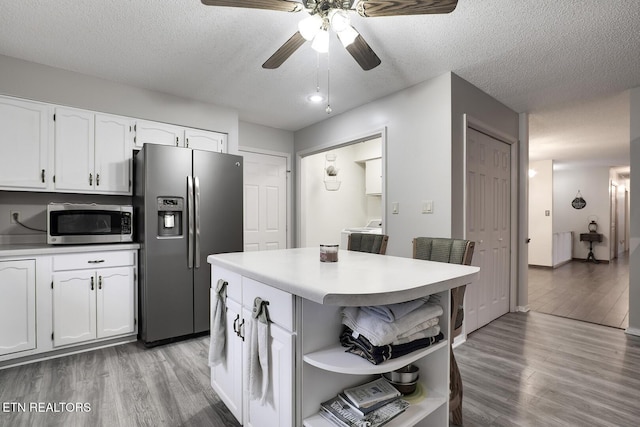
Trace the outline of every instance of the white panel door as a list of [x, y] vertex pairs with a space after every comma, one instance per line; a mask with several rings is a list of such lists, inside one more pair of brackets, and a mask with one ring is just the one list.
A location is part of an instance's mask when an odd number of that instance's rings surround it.
[[[211, 383], [212, 387], [216, 393], [239, 422], [243, 425], [243, 398], [244, 392], [242, 379], [243, 371], [243, 341], [235, 332], [241, 322], [241, 317], [242, 309], [239, 303], [227, 297], [226, 302], [226, 331], [225, 360], [221, 363], [211, 369]], [[218, 298], [213, 291], [211, 298]], [[212, 306], [215, 301], [211, 301]]]
[[469, 333], [483, 326], [509, 311], [510, 245], [510, 149], [509, 145], [469, 128], [467, 135], [467, 189], [466, 238], [476, 243], [472, 264], [481, 268], [477, 281], [467, 287], [465, 301], [465, 332]]
[[131, 169], [133, 153], [132, 148], [132, 121], [128, 118], [99, 114], [95, 114], [95, 190], [101, 192], [123, 194], [131, 194]]
[[134, 267], [123, 267], [119, 268], [102, 269], [97, 271], [97, 283], [98, 287], [97, 291], [96, 312], [97, 338], [102, 338], [124, 334], [133, 332], [135, 327], [134, 322]]
[[97, 285], [93, 269], [53, 273], [53, 303], [54, 347], [96, 339], [96, 298], [95, 289]]
[[12, 189], [46, 189], [51, 181], [52, 172], [49, 168], [49, 109], [48, 105], [0, 97], [0, 187], [6, 187]]
[[94, 164], [94, 114], [88, 111], [63, 108], [55, 108], [55, 135], [54, 139], [55, 149], [55, 190], [88, 191], [93, 190], [95, 185]]
[[[269, 385], [265, 404], [261, 404], [258, 400], [251, 400], [247, 392], [245, 406], [244, 421], [243, 425], [250, 427], [272, 426], [287, 427], [293, 426], [293, 392], [294, 388], [293, 379], [294, 366], [293, 361], [293, 334], [270, 322], [269, 329], [270, 334], [269, 351]], [[245, 333], [245, 352], [249, 352], [249, 341], [251, 310], [244, 306], [243, 311], [246, 320]], [[244, 377], [245, 389], [249, 391], [248, 374], [248, 366]]]
[[246, 152], [242, 154], [244, 158], [244, 233], [245, 251], [269, 250], [282, 249], [286, 248], [287, 184], [286, 157]]
[[36, 348], [35, 301], [35, 260], [20, 260], [18, 261], [6, 261], [0, 262], [0, 356], [12, 353]]

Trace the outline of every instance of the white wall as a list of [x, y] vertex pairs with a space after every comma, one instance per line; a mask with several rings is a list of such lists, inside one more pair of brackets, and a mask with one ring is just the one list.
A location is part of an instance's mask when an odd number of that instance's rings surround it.
[[227, 133], [228, 137], [229, 152], [236, 153], [238, 148], [238, 116], [235, 110], [171, 95], [126, 85], [90, 76], [0, 55], [0, 94], [25, 98], [33, 100], [120, 115]]
[[[300, 247], [311, 247], [323, 244], [340, 244], [341, 229], [366, 225], [368, 203], [365, 191], [365, 171], [363, 163], [357, 163], [359, 144], [355, 144], [333, 150], [304, 157], [301, 162], [302, 184], [304, 189], [301, 201], [301, 206], [306, 213], [302, 226]], [[339, 171], [337, 177], [341, 184], [338, 191], [327, 191], [324, 184], [325, 170], [325, 157], [326, 153], [333, 153], [337, 155], [335, 164]]]
[[[543, 160], [529, 162], [529, 169], [536, 171], [535, 176], [529, 178], [529, 237], [531, 240], [528, 250], [528, 261], [529, 265], [545, 266], [549, 267], [553, 266], [552, 253], [553, 255], [553, 217], [555, 214], [553, 208], [553, 160]], [[547, 217], [546, 211], [550, 212]]]
[[[384, 232], [390, 236], [387, 254], [410, 257], [412, 238], [416, 236], [454, 237], [464, 234], [464, 113], [468, 113], [507, 134], [518, 137], [518, 115], [483, 92], [451, 73], [448, 73], [375, 101], [301, 130], [295, 133], [296, 154], [332, 143], [336, 145], [386, 128], [386, 146], [385, 179], [386, 191], [384, 212], [386, 228]], [[421, 214], [422, 200], [433, 200], [434, 214]], [[399, 214], [391, 214], [390, 205], [396, 201], [399, 205]]]
[[[451, 73], [451, 150], [451, 171], [450, 175], [451, 185], [451, 233], [449, 237], [460, 238], [464, 237], [464, 210], [465, 202], [464, 198], [465, 166], [465, 125], [464, 116], [466, 115], [503, 136], [515, 141], [519, 141], [519, 117], [517, 113], [460, 77]], [[513, 172], [520, 175], [520, 179], [526, 179], [526, 171], [518, 171], [518, 162], [512, 162]], [[515, 182], [513, 184], [512, 196], [521, 198], [527, 196], [517, 191]], [[526, 217], [526, 212], [522, 212], [522, 216]], [[518, 248], [511, 248], [515, 253]]]
[[[451, 228], [451, 169], [450, 88], [451, 74], [446, 74], [393, 94], [301, 130], [295, 133], [295, 148], [297, 153], [332, 144], [336, 145], [374, 134], [386, 127], [385, 180], [386, 190], [385, 231], [390, 237], [386, 254], [411, 257], [411, 239], [418, 235], [448, 236]], [[434, 214], [424, 215], [420, 213], [421, 202], [424, 198], [434, 200]], [[399, 203], [399, 213], [391, 216], [389, 205], [393, 202]]]
[[[603, 234], [603, 243], [593, 243], [594, 256], [599, 260], [609, 260], [610, 209], [609, 182], [609, 167], [569, 167], [565, 166], [554, 171], [553, 203], [555, 211], [553, 218], [553, 226], [554, 232], [567, 231], [573, 231], [573, 258], [586, 259], [589, 251], [589, 243], [579, 241], [580, 233], [589, 232], [588, 225], [592, 219], [598, 223], [598, 233]], [[582, 209], [574, 209], [571, 204], [579, 190], [587, 205]]]
[[278, 129], [242, 121], [239, 121], [239, 146], [244, 149], [256, 148], [260, 150], [264, 150], [273, 152], [286, 153], [293, 156], [294, 150], [294, 133], [290, 131]]
[[629, 333], [640, 336], [640, 170], [635, 170], [640, 163], [640, 87], [630, 90], [630, 160], [631, 168], [630, 203], [630, 247], [629, 264], [630, 268], [629, 275], [629, 327], [627, 331]]

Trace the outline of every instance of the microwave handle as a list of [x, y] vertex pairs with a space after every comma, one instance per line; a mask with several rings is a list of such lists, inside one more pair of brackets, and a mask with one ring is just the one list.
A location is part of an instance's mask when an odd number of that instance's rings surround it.
[[193, 179], [191, 176], [187, 176], [187, 205], [188, 227], [187, 251], [188, 257], [188, 268], [193, 268], [194, 262], [193, 242], [194, 238], [194, 202]]
[[194, 267], [199, 269], [200, 265], [200, 184], [199, 179], [196, 175], [194, 178], [194, 192], [195, 196], [194, 205], [194, 214], [195, 238], [195, 254]]

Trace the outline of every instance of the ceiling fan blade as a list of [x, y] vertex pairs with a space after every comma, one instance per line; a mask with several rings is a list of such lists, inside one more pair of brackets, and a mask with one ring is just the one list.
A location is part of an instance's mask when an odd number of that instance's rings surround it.
[[272, 10], [276, 11], [297, 12], [303, 10], [303, 5], [299, 2], [291, 0], [201, 0], [204, 5], [230, 7], [236, 7], [260, 9]]
[[298, 31], [283, 44], [262, 66], [263, 68], [268, 69], [273, 69], [277, 68], [297, 50], [306, 41]]
[[381, 64], [381, 60], [371, 48], [361, 35], [358, 35], [353, 42], [346, 47], [346, 49], [361, 67], [366, 71], [370, 70]]
[[452, 12], [456, 8], [458, 0], [360, 0], [357, 5], [357, 11], [361, 16], [366, 17], [394, 16], [403, 15], [438, 14], [444, 14]]

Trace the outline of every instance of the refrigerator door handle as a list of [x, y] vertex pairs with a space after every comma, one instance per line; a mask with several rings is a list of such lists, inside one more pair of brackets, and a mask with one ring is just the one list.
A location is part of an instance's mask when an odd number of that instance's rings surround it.
[[196, 176], [194, 179], [195, 206], [195, 213], [194, 217], [195, 227], [195, 268], [200, 268], [200, 187], [199, 178]]
[[188, 229], [187, 249], [188, 263], [188, 268], [193, 268], [193, 261], [194, 255], [193, 251], [194, 231], [194, 190], [193, 179], [191, 176], [187, 176], [187, 207]]

